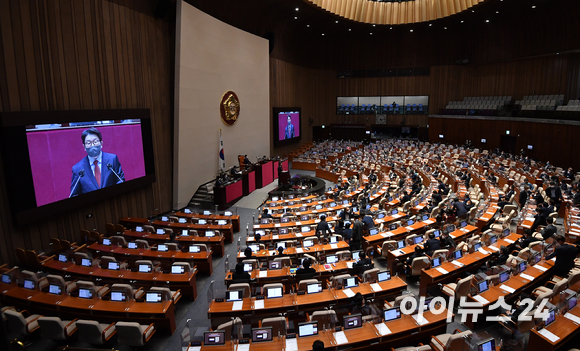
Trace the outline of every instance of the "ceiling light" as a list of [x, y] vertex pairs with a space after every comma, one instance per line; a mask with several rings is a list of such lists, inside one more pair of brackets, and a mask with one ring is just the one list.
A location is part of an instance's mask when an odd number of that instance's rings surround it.
[[350, 31], [353, 30], [349, 28], [348, 30]]
[[307, 27], [310, 27], [309, 23], [308, 25], [307, 23]]
[[532, 9], [535, 9], [536, 8], [535, 4], [533, 7], [532, 5]]
[[338, 24], [338, 19], [337, 21], [334, 22]]
[[393, 29], [393, 27], [390, 27], [390, 29]]
[[411, 29], [410, 32], [413, 32], [413, 29]]
[[491, 21], [487, 20], [486, 19], [486, 23], [489, 23]]
[[472, 14], [473, 13], [476, 11], [472, 10]]
[[323, 36], [326, 34], [322, 33], [322, 37]]
[[370, 34], [371, 35], [373, 35], [372, 31]]
[[496, 14], [499, 14], [499, 11], [496, 11]]
[[374, 25], [373, 23], [373, 27], [376, 27], [375, 23]]
[[432, 24], [432, 23], [430, 23], [429, 25], [431, 28]]
[[462, 23], [464, 23], [463, 19], [461, 22]]
[[299, 11], [299, 8], [297, 7], [296, 6], [295, 11]]
[[444, 27], [445, 30], [447, 30], [447, 27]]
[[294, 17], [295, 20], [299, 18], [298, 17]]

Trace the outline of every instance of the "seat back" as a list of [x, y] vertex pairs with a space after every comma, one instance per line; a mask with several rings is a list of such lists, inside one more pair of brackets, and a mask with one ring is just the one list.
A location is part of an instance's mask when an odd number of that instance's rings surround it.
[[17, 333], [21, 335], [28, 335], [29, 333], [27, 327], [27, 322], [23, 315], [15, 310], [5, 310], [4, 314], [7, 320], [8, 328], [11, 332]]
[[273, 283], [269, 284], [265, 284], [262, 289], [263, 295], [266, 296], [267, 296], [267, 291], [268, 289], [277, 288], [282, 288], [282, 292], [284, 293], [284, 285], [281, 283]]
[[292, 263], [291, 264], [291, 259], [288, 257], [277, 257], [273, 259], [275, 260], [273, 261], [278, 261], [282, 262], [282, 267], [290, 267]]
[[243, 292], [243, 298], [250, 298], [251, 296], [251, 289], [249, 283], [237, 283], [233, 284], [230, 284], [228, 290], [242, 290]]
[[411, 275], [413, 276], [417, 276], [421, 274], [421, 270], [424, 268], [428, 267], [430, 265], [429, 261], [427, 257], [418, 257], [413, 259], [411, 266]]
[[103, 329], [100, 324], [96, 321], [90, 320], [77, 320], [76, 324], [79, 334], [79, 339], [94, 345], [99, 345], [104, 343], [105, 339], [103, 333]]
[[453, 351], [455, 350], [460, 351], [458, 350], [469, 349], [469, 341], [472, 335], [472, 331], [468, 330], [460, 333], [452, 334], [449, 338], [446, 345], [445, 350]]
[[146, 338], [143, 331], [142, 327], [139, 323], [135, 322], [117, 322], [115, 326], [117, 333], [117, 342], [124, 345], [134, 346], [135, 347], [140, 346], [144, 346], [146, 342]]
[[136, 239], [135, 242], [136, 243], [138, 248], [141, 249], [148, 249], [150, 248], [149, 244], [146, 240], [140, 239]]
[[40, 328], [42, 337], [46, 339], [57, 340], [66, 340], [71, 333], [70, 328], [68, 334], [65, 330], [65, 326], [62, 320], [58, 317], [48, 317], [44, 316], [39, 318], [38, 321]]
[[351, 275], [349, 274], [339, 274], [341, 275], [333, 276], [330, 279], [330, 283], [334, 286], [342, 286], [343, 284], [344, 279], [351, 278]]
[[239, 317], [226, 323], [222, 324], [218, 326], [217, 330], [221, 330], [225, 331], [225, 341], [232, 340], [232, 338], [241, 338], [243, 334], [243, 325], [242, 321]]
[[165, 245], [167, 246], [169, 252], [170, 251], [179, 251], [179, 247], [177, 243], [166, 243]]
[[310, 322], [317, 322], [318, 326], [318, 330], [322, 330], [331, 328], [331, 325], [335, 325], [337, 322], [337, 318], [335, 310], [325, 310], [323, 311], [315, 311], [310, 317]]
[[143, 228], [144, 232], [150, 233], [154, 233], [156, 232], [154, 227], [151, 225], [143, 225]]
[[432, 258], [441, 257], [442, 257], [444, 261], [445, 259], [446, 261], [449, 250], [445, 249], [441, 249], [439, 250], [435, 250], [432, 255]]
[[272, 336], [274, 337], [278, 335], [286, 335], [287, 333], [287, 322], [285, 317], [279, 316], [280, 317], [275, 317], [267, 318], [263, 319], [261, 325], [263, 328], [266, 327], [272, 327]]
[[82, 259], [90, 259], [89, 255], [87, 253], [83, 252], [75, 252], [74, 255], [74, 260], [75, 264], [80, 265], [82, 264]]
[[378, 279], [378, 275], [379, 269], [377, 268], [371, 268], [373, 269], [366, 270], [363, 272], [362, 277], [365, 282], [376, 282]]
[[576, 283], [580, 281], [580, 271], [576, 270], [572, 270], [571, 273], [568, 278], [568, 286], [571, 287], [575, 285], [576, 285]]
[[306, 291], [306, 288], [308, 284], [315, 284], [319, 282], [317, 279], [304, 279], [299, 281], [298, 288], [299, 291]]
[[562, 292], [563, 291], [567, 289], [568, 285], [568, 280], [567, 278], [563, 278], [563, 279], [556, 283], [553, 288], [552, 291], [553, 291], [553, 295], [551, 296], [556, 296]]
[[113, 284], [111, 287], [111, 291], [118, 291], [123, 292], [125, 293], [126, 301], [130, 301], [134, 299], [134, 291], [132, 287], [128, 284]]
[[110, 237], [111, 243], [113, 245], [115, 245], [125, 247], [127, 246], [127, 243], [124, 237], [115, 235]]
[[351, 256], [351, 252], [348, 250], [343, 250], [336, 252], [337, 256], [338, 254], [339, 260], [350, 260]]
[[388, 240], [383, 242], [381, 252], [381, 256], [386, 257], [387, 257], [387, 255], [388, 251], [393, 250], [397, 248], [397, 242], [392, 240]]
[[454, 296], [457, 301], [461, 296], [466, 296], [470, 294], [471, 283], [473, 276], [473, 275], [470, 276], [462, 279], [458, 281], [455, 290], [455, 294]]

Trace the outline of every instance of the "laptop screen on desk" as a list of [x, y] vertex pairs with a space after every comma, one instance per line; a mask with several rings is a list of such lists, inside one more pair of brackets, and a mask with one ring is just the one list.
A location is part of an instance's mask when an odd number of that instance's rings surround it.
[[241, 301], [243, 298], [243, 291], [241, 290], [229, 290], [227, 291], [226, 292], [226, 301], [230, 302], [231, 301]]
[[230, 211], [225, 211], [224, 214], [224, 216], [232, 216], [233, 213]]
[[211, 215], [211, 211], [207, 210], [204, 210], [203, 213], [205, 215]]
[[156, 232], [156, 234], [160, 235], [164, 235], [165, 233], [164, 229], [157, 229]]
[[128, 244], [128, 248], [131, 249], [137, 249], [137, 244], [134, 242], [129, 242]]
[[177, 265], [176, 266], [172, 266], [171, 273], [174, 274], [183, 274], [185, 271], [183, 266]]
[[252, 342], [263, 342], [272, 341], [273, 339], [272, 331], [272, 327], [263, 327], [261, 328], [253, 328], [252, 331]]
[[362, 325], [362, 318], [361, 314], [356, 314], [352, 315], [349, 315], [344, 317], [343, 322], [343, 326], [345, 330], [361, 327]]
[[166, 216], [162, 216], [161, 220], [165, 222], [169, 221], [169, 218]]
[[225, 343], [225, 331], [213, 331], [211, 332], [204, 332], [204, 346], [217, 345], [224, 345]]
[[66, 263], [68, 260], [67, 256], [64, 254], [59, 254], [58, 256], [58, 260], [61, 262]]
[[218, 220], [218, 225], [227, 225], [227, 220]]
[[269, 264], [269, 268], [270, 270], [274, 270], [281, 269], [282, 267], [282, 262], [280, 261], [270, 261]]
[[435, 238], [439, 238], [440, 234], [440, 231], [439, 230], [435, 230], [433, 233], [435, 237]]
[[306, 292], [307, 290], [307, 294], [310, 294], [322, 292], [322, 283], [319, 282], [319, 283], [308, 284], [307, 287]]
[[432, 259], [432, 266], [433, 268], [438, 267], [441, 265], [441, 261], [440, 257], [439, 257]]
[[79, 298], [90, 299], [92, 298], [92, 293], [91, 289], [80, 288], [79, 291], [78, 296]]
[[411, 219], [407, 221], [407, 225], [410, 226], [414, 224], [414, 220]]
[[495, 339], [493, 338], [489, 338], [491, 339], [488, 339], [478, 343], [477, 351], [494, 351], [496, 350], [495, 343]]
[[383, 315], [384, 313], [384, 321], [386, 322], [398, 319], [402, 318], [401, 317], [400, 307], [395, 307], [393, 308], [392, 308], [384, 310]]
[[329, 264], [335, 263], [338, 262], [338, 258], [337, 255], [330, 255], [326, 256], [326, 263]]
[[184, 218], [179, 218], [178, 221], [180, 223], [186, 223], [186, 219]]
[[370, 229], [370, 235], [374, 235], [378, 234], [378, 229], [374, 228], [372, 229]]
[[120, 266], [118, 262], [108, 262], [108, 269], [111, 270], [119, 270], [120, 268]]
[[361, 250], [356, 250], [358, 251], [353, 251], [352, 254], [352, 259], [355, 260], [359, 260], [360, 258], [360, 253], [363, 251]]
[[6, 274], [2, 274], [2, 283], [8, 284], [12, 284], [11, 283], [12, 280], [10, 275]]
[[355, 275], [355, 277], [347, 278], [344, 279], [344, 287], [345, 289], [354, 287], [358, 286], [358, 279]]
[[395, 223], [389, 225], [389, 230], [396, 230], [397, 228], [397, 224], [393, 224]]
[[425, 221], [429, 219], [430, 218], [429, 215], [426, 214], [422, 216], [422, 220]]
[[317, 322], [305, 322], [303, 323], [299, 323], [298, 326], [298, 336], [301, 337], [316, 335], [318, 334], [317, 326]]
[[419, 244], [423, 242], [424, 238], [421, 236], [417, 236], [419, 237], [415, 237], [414, 240], [414, 244]]
[[148, 303], [155, 303], [162, 302], [162, 293], [160, 292], [147, 292], [145, 301]]
[[391, 275], [389, 270], [385, 270], [378, 273], [377, 278], [378, 282], [381, 282], [386, 281], [391, 279]]
[[283, 294], [282, 287], [278, 287], [274, 288], [269, 288], [267, 291], [267, 297], [268, 299], [273, 298], [279, 298], [283, 296]]
[[568, 298], [568, 308], [569, 310], [575, 307], [577, 303], [577, 296], [573, 295]]
[[463, 253], [462, 250], [458, 250], [454, 251], [454, 257], [456, 260], [461, 258], [463, 257]]
[[502, 272], [500, 275], [500, 283], [502, 283], [508, 280], [510, 276], [509, 273], [510, 272]]
[[405, 243], [404, 240], [400, 240], [402, 241], [398, 241], [397, 244], [397, 248], [400, 249], [401, 249], [405, 247]]
[[92, 265], [92, 263], [90, 259], [84, 258], [81, 261], [81, 265], [87, 267], [91, 267]]
[[157, 247], [157, 250], [161, 252], [165, 252], [169, 250], [168, 249], [167, 245], [163, 244], [159, 244]]
[[106, 238], [104, 238], [102, 242], [103, 245], [110, 246], [111, 244], [111, 243], [110, 239]]
[[50, 284], [49, 287], [49, 293], [51, 294], [60, 295], [62, 291], [61, 290], [61, 286], [57, 285]]
[[314, 245], [314, 244], [313, 240], [304, 240], [303, 243], [303, 247], [310, 247]]
[[147, 264], [140, 264], [138, 268], [138, 271], [141, 273], [150, 273], [151, 271], [151, 266]]
[[111, 301], [122, 302], [126, 300], [126, 297], [124, 292], [113, 292], [115, 291], [111, 292], [110, 299]]
[[377, 219], [381, 219], [385, 217], [385, 214], [384, 213], [380, 213], [379, 215], [378, 213]]
[[480, 294], [488, 290], [489, 288], [487, 280], [481, 281], [483, 282], [478, 283], [478, 290]]
[[466, 221], [462, 221], [460, 225], [460, 228], [465, 228], [467, 226], [467, 222]]
[[551, 309], [549, 312], [549, 313], [545, 322], [545, 327], [549, 326], [549, 325], [555, 321], [556, 317], [555, 313], [556, 313], [555, 309]]
[[215, 232], [210, 230], [211, 231], [206, 231], [205, 233], [205, 237], [215, 237]]
[[244, 263], [244, 272], [251, 272], [253, 269], [253, 264], [251, 263]]
[[135, 230], [137, 232], [143, 232], [143, 227], [141, 226], [137, 226]]
[[34, 290], [35, 288], [35, 282], [33, 280], [25, 279], [24, 282], [23, 287], [30, 290]]
[[207, 220], [203, 219], [199, 219], [198, 222], [199, 225], [205, 225], [207, 224]]
[[200, 246], [196, 245], [190, 245], [189, 248], [189, 252], [192, 253], [197, 253], [201, 251]]

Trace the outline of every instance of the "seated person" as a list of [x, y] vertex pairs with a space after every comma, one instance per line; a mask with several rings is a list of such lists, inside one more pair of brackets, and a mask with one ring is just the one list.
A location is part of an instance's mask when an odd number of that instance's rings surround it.
[[273, 218], [273, 216], [268, 213], [268, 209], [264, 207], [263, 212], [261, 216], [262, 219], [269, 218]]
[[353, 268], [358, 268], [365, 267], [366, 269], [370, 269], [374, 266], [371, 258], [367, 257], [365, 252], [363, 250], [359, 255], [359, 260], [353, 264]]
[[373, 220], [371, 216], [365, 215], [362, 219], [363, 224], [367, 224], [366, 225], [369, 230], [375, 227], [374, 221]]
[[441, 233], [439, 239], [441, 243], [441, 247], [448, 249], [450, 248], [454, 248], [456, 247], [456, 243], [455, 242], [446, 231], [441, 231]]
[[249, 282], [251, 278], [251, 275], [247, 272], [244, 271], [244, 265], [242, 262], [238, 262], [236, 265], [234, 273], [232, 275], [232, 280], [239, 281], [245, 281]]
[[535, 238], [534, 238], [530, 229], [526, 229], [525, 231], [524, 229], [523, 237], [520, 239], [519, 240], [518, 246], [522, 249], [526, 248], [528, 247], [530, 243], [537, 241], [539, 240]]
[[250, 247], [246, 247], [245, 251], [244, 249], [244, 254], [245, 258], [249, 258], [248, 259], [253, 257], [253, 253]]
[[284, 253], [284, 247], [280, 246], [277, 249], [277, 251], [276, 256], [279, 257], [287, 257], [288, 255]]
[[405, 263], [406, 267], [405, 266], [406, 272], [406, 274], [410, 274], [411, 272], [411, 266], [414, 259], [416, 258], [425, 256], [424, 252], [423, 251], [419, 245], [417, 245], [416, 247], [415, 245], [415, 250], [413, 254], [409, 257], [407, 259]]
[[316, 273], [316, 270], [313, 268], [311, 268], [311, 263], [310, 259], [305, 259], [303, 262], [303, 268], [301, 268], [296, 271], [296, 275], [308, 274], [312, 274]]
[[551, 237], [555, 234], [557, 233], [557, 228], [553, 225], [553, 221], [554, 221], [552, 217], [548, 217], [547, 219], [546, 217], [547, 226], [542, 230], [541, 234], [544, 240], [546, 240]]
[[497, 253], [492, 253], [491, 257], [492, 257], [488, 262], [487, 260], [487, 265], [489, 268], [502, 265], [506, 263], [508, 258], [509, 258], [509, 251], [507, 247], [503, 245], [501, 245], [499, 254]]
[[427, 254], [427, 255], [432, 256], [433, 252], [437, 250], [441, 249], [441, 241], [436, 239], [434, 233], [429, 233], [429, 238], [425, 244], [424, 243], [424, 248]]

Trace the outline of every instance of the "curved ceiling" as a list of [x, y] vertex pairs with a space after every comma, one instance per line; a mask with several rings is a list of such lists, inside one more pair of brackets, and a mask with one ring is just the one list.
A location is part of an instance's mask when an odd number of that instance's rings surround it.
[[333, 14], [353, 21], [371, 24], [390, 25], [405, 24], [423, 22], [434, 20], [449, 16], [464, 11], [485, 0], [421, 0], [394, 2], [395, 1], [347, 0], [304, 0], [307, 2]]

